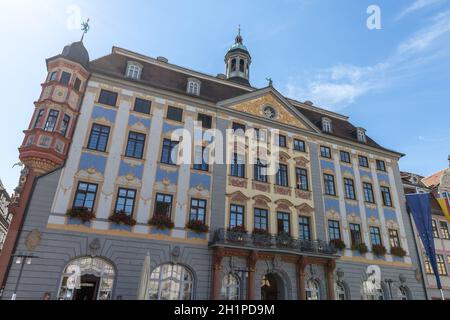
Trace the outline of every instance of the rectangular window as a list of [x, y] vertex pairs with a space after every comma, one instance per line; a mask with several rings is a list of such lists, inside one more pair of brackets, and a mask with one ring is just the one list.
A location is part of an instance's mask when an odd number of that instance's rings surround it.
[[212, 117], [208, 115], [198, 113], [198, 118], [197, 120], [202, 123], [202, 128], [207, 129], [211, 129], [212, 127]]
[[386, 170], [386, 166], [384, 161], [380, 160], [376, 160], [376, 164], [377, 170], [385, 172]]
[[151, 101], [143, 99], [137, 98], [135, 100], [134, 109], [132, 109], [136, 112], [142, 113], [145, 114], [150, 114], [151, 108]]
[[335, 240], [340, 240], [341, 238], [340, 228], [340, 224], [339, 221], [332, 220], [328, 220], [328, 224], [329, 236], [330, 241]]
[[394, 229], [389, 229], [389, 235], [391, 249], [393, 247], [401, 247], [398, 231]]
[[245, 156], [240, 154], [234, 153], [233, 156], [230, 171], [231, 176], [243, 178], [245, 178]]
[[[176, 149], [174, 149], [178, 147], [179, 142], [175, 141], [171, 141], [170, 139], [164, 139], [163, 144], [161, 159], [161, 163], [169, 164], [174, 165], [176, 160]], [[174, 153], [174, 159], [172, 159], [172, 153]]]
[[263, 164], [260, 159], [259, 159], [258, 158], [254, 166], [254, 180], [256, 181], [268, 183], [267, 171], [267, 164]]
[[230, 207], [230, 228], [241, 227], [245, 226], [244, 225], [243, 220], [244, 222], [244, 210], [245, 210], [244, 206], [237, 205], [233, 205], [233, 203]]
[[428, 257], [425, 257], [425, 272], [428, 274], [434, 274], [430, 261]]
[[295, 151], [306, 152], [305, 142], [301, 140], [295, 139], [294, 140], [294, 149]]
[[296, 180], [297, 185], [297, 189], [307, 191], [309, 191], [309, 187], [307, 170], [305, 169], [300, 168], [296, 168], [296, 176], [297, 182]]
[[342, 162], [347, 163], [351, 163], [351, 159], [350, 154], [349, 152], [341, 151], [340, 152], [340, 158]]
[[311, 241], [310, 224], [310, 219], [309, 217], [299, 216], [299, 240], [304, 241]]
[[347, 199], [356, 200], [355, 190], [354, 186], [354, 182], [352, 179], [344, 178], [344, 182], [345, 196]]
[[99, 103], [100, 103], [111, 106], [116, 106], [118, 94], [117, 93], [105, 90], [101, 90], [101, 92], [99, 98]]
[[65, 114], [63, 118], [63, 120], [61, 126], [61, 133], [64, 137], [66, 135], [70, 122], [70, 116], [66, 114]]
[[246, 130], [246, 126], [242, 124], [233, 122], [232, 127], [234, 134], [243, 135], [244, 135]]
[[392, 207], [392, 202], [391, 198], [390, 189], [387, 187], [381, 187], [381, 192], [384, 206], [391, 207]]
[[109, 137], [110, 129], [108, 126], [105, 126], [97, 124], [93, 124], [91, 131], [87, 148], [93, 150], [104, 152], [106, 151]]
[[129, 216], [131, 217], [133, 214], [135, 202], [136, 194], [136, 190], [133, 189], [119, 188], [115, 208], [115, 213], [124, 213]]
[[440, 227], [443, 238], [443, 239], [448, 240], [450, 240], [450, 236], [447, 222], [443, 221], [440, 221]]
[[285, 234], [290, 235], [290, 215], [289, 213], [281, 212], [277, 212], [277, 228], [278, 234]]
[[447, 274], [447, 271], [445, 263], [444, 256], [442, 255], [436, 255], [437, 264], [439, 275], [444, 276], [448, 275]]
[[57, 73], [58, 75], [57, 71], [54, 71], [50, 74], [49, 81], [55, 81], [57, 78]]
[[374, 197], [372, 184], [363, 182], [363, 187], [365, 202], [370, 203], [375, 203]]
[[208, 156], [208, 152], [204, 152], [208, 150], [207, 149], [206, 147], [196, 146], [195, 149], [195, 155], [193, 169], [203, 171], [209, 171]]
[[130, 132], [129, 134], [126, 152], [125, 156], [139, 159], [142, 159], [144, 150], [146, 135], [144, 134], [139, 133], [135, 132]]
[[324, 180], [325, 194], [327, 195], [336, 196], [335, 184], [334, 177], [333, 175], [325, 174], [324, 175]]
[[329, 147], [321, 146], [320, 148], [320, 152], [322, 157], [331, 159], [331, 149]]
[[377, 227], [370, 227], [370, 236], [372, 245], [382, 245], [380, 229]]
[[37, 128], [41, 121], [45, 111], [44, 109], [40, 109], [37, 114], [36, 119], [34, 124], [34, 128]]
[[369, 166], [368, 162], [368, 158], [364, 156], [358, 156], [359, 165], [362, 167], [364, 167], [368, 168]]
[[97, 184], [87, 183], [83, 182], [79, 182], [78, 185], [73, 204], [73, 209], [80, 208], [85, 208], [92, 212], [94, 208], [96, 197], [98, 186]]
[[183, 114], [183, 109], [171, 106], [168, 106], [167, 113], [167, 119], [173, 120], [175, 121], [182, 122]]
[[77, 77], [74, 83], [74, 89], [78, 91], [80, 91], [81, 85], [81, 80], [78, 78]]
[[439, 236], [439, 234], [437, 226], [436, 220], [432, 220], [432, 227], [433, 237], [437, 239], [441, 238]]
[[165, 194], [157, 193], [156, 196], [154, 215], [162, 215], [167, 217], [171, 217], [172, 205], [173, 197], [174, 196]]
[[200, 221], [204, 223], [205, 223], [206, 219], [206, 208], [207, 202], [206, 200], [198, 199], [191, 199], [191, 204], [189, 221]]
[[281, 164], [279, 164], [279, 169], [276, 175], [276, 184], [280, 186], [288, 187], [288, 169], [287, 165]]
[[254, 211], [254, 229], [263, 230], [268, 231], [268, 211], [264, 209], [255, 208]]
[[63, 71], [61, 75], [60, 82], [60, 83], [64, 85], [68, 85], [70, 81], [71, 75], [70, 73]]
[[357, 246], [361, 244], [362, 242], [361, 232], [361, 228], [359, 224], [354, 224], [350, 223], [349, 225], [351, 241], [352, 246]]
[[287, 147], [287, 143], [286, 136], [282, 135], [279, 135], [278, 138], [278, 146], [281, 147], [285, 148]]
[[59, 111], [51, 109], [47, 118], [46, 124], [45, 125], [44, 130], [49, 132], [53, 132], [56, 126], [57, 120], [59, 113]]

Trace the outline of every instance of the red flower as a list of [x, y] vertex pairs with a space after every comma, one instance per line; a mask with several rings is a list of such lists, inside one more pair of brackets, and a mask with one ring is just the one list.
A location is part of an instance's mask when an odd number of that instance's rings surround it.
[[169, 217], [165, 214], [160, 214], [156, 213], [158, 214], [154, 214], [152, 218], [150, 219], [149, 224], [161, 230], [170, 229], [174, 228], [174, 224]]
[[117, 224], [122, 224], [132, 226], [136, 225], [136, 220], [135, 220], [130, 216], [125, 213], [125, 211], [121, 210], [114, 213], [109, 217], [109, 221], [113, 222]]

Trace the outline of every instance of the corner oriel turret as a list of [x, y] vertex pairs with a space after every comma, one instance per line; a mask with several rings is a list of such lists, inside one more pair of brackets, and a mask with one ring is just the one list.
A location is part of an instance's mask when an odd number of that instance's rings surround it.
[[231, 47], [227, 53], [225, 57], [226, 71], [226, 75], [228, 79], [242, 84], [249, 85], [250, 73], [251, 57], [247, 47], [243, 44], [243, 40], [239, 26], [238, 33], [235, 39], [235, 43]]
[[89, 65], [89, 55], [82, 41], [78, 41], [66, 46], [60, 55], [47, 59], [48, 76], [42, 86], [42, 90], [39, 100], [35, 102], [35, 110], [28, 129], [24, 131], [25, 135], [22, 145], [19, 149], [21, 162], [38, 175], [47, 173], [61, 165], [67, 156], [82, 98], [89, 75], [88, 69]]

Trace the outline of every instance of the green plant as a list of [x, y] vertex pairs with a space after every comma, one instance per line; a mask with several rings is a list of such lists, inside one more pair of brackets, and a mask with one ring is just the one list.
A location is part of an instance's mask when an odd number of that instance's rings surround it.
[[368, 248], [366, 244], [364, 243], [361, 243], [357, 244], [352, 244], [352, 250], [357, 251], [361, 252], [359, 253], [362, 254], [366, 254], [368, 252]]
[[344, 250], [346, 247], [345, 242], [340, 239], [334, 239], [330, 241], [330, 244], [334, 246], [337, 250]]
[[149, 222], [150, 225], [156, 227], [156, 228], [161, 230], [172, 229], [174, 228], [174, 224], [171, 220], [169, 216], [165, 214], [158, 214], [158, 213], [153, 215]]
[[385, 247], [382, 245], [372, 245], [372, 252], [377, 256], [382, 256], [386, 255], [387, 251]]
[[66, 215], [70, 217], [70, 218], [79, 219], [84, 223], [84, 222], [88, 222], [95, 218], [95, 214], [92, 211], [85, 207], [73, 207], [75, 208], [68, 209]]
[[187, 223], [186, 227], [197, 233], [206, 233], [209, 231], [209, 227], [202, 221], [198, 220], [192, 220], [188, 223]]
[[252, 233], [253, 235], [257, 235], [264, 236], [269, 235], [269, 232], [265, 229], [261, 229], [255, 228]]
[[125, 213], [126, 212], [122, 210], [114, 213], [110, 216], [108, 220], [112, 222], [120, 225], [120, 224], [132, 226], [136, 225], [136, 220], [135, 220], [130, 216]]
[[392, 247], [391, 250], [391, 254], [398, 257], [405, 257], [407, 253], [406, 252], [402, 247], [398, 246], [396, 247]]
[[247, 233], [247, 231], [245, 227], [243, 226], [236, 226], [228, 229], [229, 232], [238, 233]]

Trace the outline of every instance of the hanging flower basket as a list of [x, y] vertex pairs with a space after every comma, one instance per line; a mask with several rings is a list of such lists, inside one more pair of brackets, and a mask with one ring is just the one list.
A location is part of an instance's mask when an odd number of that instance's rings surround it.
[[171, 220], [169, 216], [165, 214], [158, 214], [158, 213], [153, 215], [149, 222], [149, 225], [153, 226], [160, 230], [172, 229], [174, 228], [174, 224]]
[[406, 252], [402, 247], [392, 247], [391, 250], [391, 254], [394, 256], [401, 257], [401, 258], [405, 257], [407, 253]]
[[127, 215], [124, 211], [120, 211], [113, 213], [109, 218], [108, 220], [119, 225], [122, 224], [122, 225], [135, 226], [136, 224], [136, 220], [134, 220], [131, 216]]
[[76, 219], [80, 219], [83, 223], [88, 222], [89, 222], [95, 218], [95, 214], [92, 211], [85, 207], [76, 207], [68, 210], [67, 211], [66, 215], [71, 218]]
[[185, 226], [189, 229], [197, 233], [206, 233], [209, 231], [209, 227], [202, 221], [196, 220], [192, 220]]
[[386, 255], [387, 251], [385, 247], [382, 245], [373, 245], [372, 248], [372, 252], [377, 256], [382, 256]]
[[334, 239], [330, 241], [330, 244], [334, 246], [337, 250], [341, 251], [345, 249], [346, 247], [345, 242], [340, 239]]
[[359, 251], [360, 254], [366, 254], [368, 252], [368, 248], [366, 244], [364, 243], [360, 243], [356, 245], [352, 245], [352, 250], [355, 251]]

